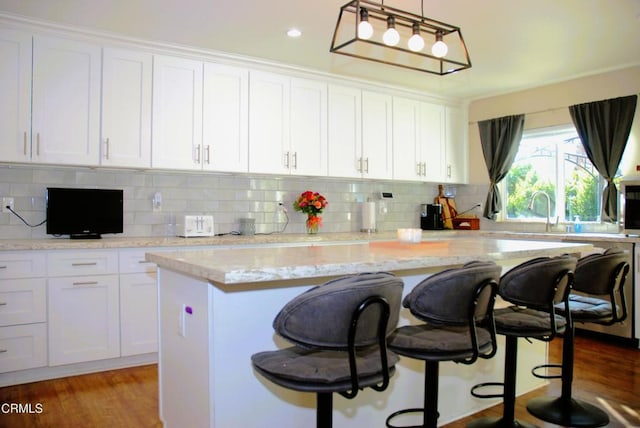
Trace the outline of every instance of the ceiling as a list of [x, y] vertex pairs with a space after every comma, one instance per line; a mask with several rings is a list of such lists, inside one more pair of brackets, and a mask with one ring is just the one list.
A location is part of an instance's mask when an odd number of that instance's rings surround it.
[[[472, 68], [452, 75], [438, 76], [330, 53], [329, 48], [339, 9], [348, 0], [114, 0], [106, 1], [82, 0], [0, 0], [0, 11], [45, 20], [140, 38], [233, 53], [335, 74], [415, 89], [439, 96], [472, 100], [617, 69], [640, 65], [640, 0], [424, 0], [425, 16], [460, 27], [470, 55]], [[387, 0], [385, 4], [420, 15], [421, 0]], [[291, 27], [297, 27], [304, 33], [300, 38], [290, 39], [284, 33]]]

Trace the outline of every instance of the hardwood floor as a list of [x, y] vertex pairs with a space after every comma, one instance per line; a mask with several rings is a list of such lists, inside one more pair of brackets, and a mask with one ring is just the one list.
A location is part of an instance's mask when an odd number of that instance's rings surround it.
[[[43, 412], [27, 414], [6, 413], [4, 404], [0, 416], [0, 427], [13, 428], [28, 427], [85, 428], [116, 427], [120, 428], [161, 427], [158, 415], [157, 366], [146, 366], [0, 388], [0, 403], [30, 404], [34, 413], [40, 404]], [[576, 337], [575, 378], [573, 388], [574, 396], [595, 404], [607, 411], [611, 420], [610, 427], [640, 427], [640, 350], [622, 347], [591, 339]], [[560, 380], [552, 380], [549, 386], [539, 389], [517, 399], [516, 417], [543, 428], [554, 426], [543, 422], [528, 414], [525, 407], [527, 399], [545, 394], [560, 395]], [[465, 427], [470, 420], [482, 416], [500, 416], [503, 408], [499, 405], [480, 413], [444, 426], [448, 428]], [[550, 347], [550, 361], [560, 361], [561, 340], [555, 340]], [[252, 428], [248, 427], [222, 427], [227, 428]]]

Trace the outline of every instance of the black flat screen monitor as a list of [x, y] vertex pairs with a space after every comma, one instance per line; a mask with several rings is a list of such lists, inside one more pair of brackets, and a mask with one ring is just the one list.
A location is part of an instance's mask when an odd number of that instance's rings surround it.
[[53, 235], [68, 235], [73, 239], [92, 239], [101, 238], [101, 234], [114, 233], [123, 233], [123, 190], [119, 189], [52, 188], [46, 188], [46, 233]]

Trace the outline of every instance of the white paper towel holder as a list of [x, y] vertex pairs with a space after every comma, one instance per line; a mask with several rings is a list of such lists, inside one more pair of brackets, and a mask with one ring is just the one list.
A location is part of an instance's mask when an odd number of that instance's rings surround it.
[[362, 227], [360, 231], [364, 233], [377, 233], [376, 224], [376, 220], [375, 216], [376, 212], [376, 206], [375, 202], [369, 201], [367, 202], [363, 202], [361, 207], [362, 211]]

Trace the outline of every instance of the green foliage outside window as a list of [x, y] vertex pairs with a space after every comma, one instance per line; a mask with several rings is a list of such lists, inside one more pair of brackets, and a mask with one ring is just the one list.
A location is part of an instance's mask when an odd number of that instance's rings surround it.
[[[577, 215], [583, 221], [598, 221], [602, 192], [604, 182], [587, 157], [574, 129], [567, 128], [558, 130], [538, 130], [525, 135], [521, 141], [518, 154], [504, 182], [506, 205], [506, 219], [538, 219], [547, 217], [547, 201], [544, 195], [537, 196], [530, 209], [531, 197], [538, 191], [542, 191], [550, 196], [550, 215], [553, 221], [557, 216], [562, 221], [574, 221]], [[557, 192], [563, 192], [558, 197]]]

